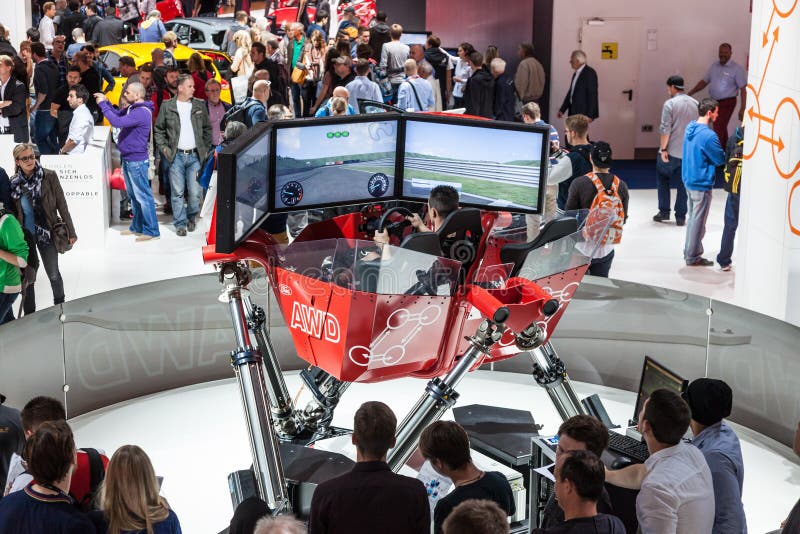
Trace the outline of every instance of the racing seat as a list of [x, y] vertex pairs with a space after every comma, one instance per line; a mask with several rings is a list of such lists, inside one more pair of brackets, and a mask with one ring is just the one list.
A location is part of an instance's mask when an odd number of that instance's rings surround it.
[[476, 208], [463, 208], [450, 213], [445, 219], [442, 225], [437, 231], [442, 252], [444, 257], [462, 262], [464, 271], [469, 271], [469, 266], [476, 257], [481, 237], [483, 233], [481, 210]]
[[573, 217], [549, 220], [543, 227], [540, 232], [533, 241], [525, 243], [510, 243], [503, 246], [500, 252], [500, 258], [503, 263], [512, 263], [514, 266], [509, 276], [517, 276], [524, 264], [528, 254], [533, 251], [545, 245], [577, 232], [579, 227], [577, 219]]
[[418, 232], [407, 235], [400, 244], [400, 248], [437, 256], [443, 256], [439, 235], [433, 232]]

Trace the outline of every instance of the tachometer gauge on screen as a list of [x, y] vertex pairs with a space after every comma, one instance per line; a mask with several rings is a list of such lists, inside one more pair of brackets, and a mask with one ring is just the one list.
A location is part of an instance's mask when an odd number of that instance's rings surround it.
[[389, 189], [390, 185], [390, 179], [385, 173], [376, 173], [371, 176], [367, 185], [367, 189], [371, 196], [377, 198], [385, 195]]
[[287, 206], [294, 206], [302, 200], [304, 191], [303, 190], [302, 184], [296, 181], [288, 181], [281, 189], [280, 194], [281, 202]]

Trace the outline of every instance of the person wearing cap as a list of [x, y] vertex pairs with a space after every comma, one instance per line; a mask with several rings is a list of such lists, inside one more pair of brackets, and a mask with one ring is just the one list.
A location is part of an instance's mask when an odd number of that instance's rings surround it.
[[565, 210], [579, 210], [592, 208], [596, 197], [603, 190], [609, 198], [616, 197], [622, 205], [622, 216], [617, 211], [617, 218], [612, 222], [606, 235], [592, 254], [592, 259], [587, 273], [595, 276], [608, 277], [614, 255], [614, 246], [621, 240], [622, 226], [627, 219], [629, 196], [627, 184], [609, 171], [612, 164], [612, 150], [609, 144], [603, 141], [599, 141], [592, 145], [590, 153], [590, 161], [592, 165], [592, 172], [577, 178], [570, 185]]
[[746, 519], [741, 498], [744, 473], [742, 454], [739, 440], [734, 431], [722, 421], [730, 415], [732, 407], [732, 390], [724, 381], [710, 378], [701, 378], [691, 382], [683, 395], [691, 411], [690, 427], [694, 436], [692, 442], [703, 454], [710, 469], [712, 477], [715, 501], [715, 512], [713, 534], [743, 534], [747, 532]]
[[683, 141], [686, 128], [691, 121], [696, 119], [698, 115], [698, 102], [684, 92], [684, 81], [681, 76], [673, 75], [667, 79], [667, 90], [670, 97], [663, 104], [659, 130], [660, 136], [660, 145], [659, 152], [656, 162], [658, 201], [658, 213], [652, 217], [655, 222], [662, 222], [669, 221], [671, 199], [670, 187], [674, 183], [677, 189], [674, 208], [676, 225], [681, 226], [685, 225], [687, 210], [687, 194], [681, 178]]

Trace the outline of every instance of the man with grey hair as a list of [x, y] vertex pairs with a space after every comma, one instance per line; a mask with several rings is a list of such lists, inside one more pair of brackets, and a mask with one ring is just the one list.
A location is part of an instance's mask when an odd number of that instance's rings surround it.
[[300, 521], [291, 516], [284, 515], [275, 517], [264, 517], [257, 522], [253, 534], [307, 534], [306, 526]]
[[123, 174], [133, 214], [133, 219], [128, 229], [122, 232], [123, 235], [137, 235], [136, 242], [143, 242], [158, 238], [160, 234], [154, 201], [149, 178], [149, 144], [154, 106], [152, 102], [145, 99], [146, 89], [140, 82], [133, 82], [126, 87], [123, 96], [130, 105], [119, 110], [113, 107], [103, 93], [95, 93], [94, 97], [101, 111], [112, 127], [119, 128], [118, 145], [121, 157]]
[[595, 70], [586, 64], [586, 54], [580, 50], [574, 50], [570, 58], [570, 65], [574, 70], [569, 89], [559, 110], [558, 117], [580, 114], [584, 115], [592, 121], [599, 117], [598, 102], [598, 78]]
[[434, 109], [435, 103], [432, 87], [417, 74], [417, 62], [413, 59], [407, 59], [404, 64], [404, 70], [407, 78], [400, 85], [398, 92], [397, 103], [397, 107], [407, 111], [414, 112], [430, 111]]
[[494, 103], [494, 116], [495, 120], [501, 120], [510, 122], [514, 120], [516, 99], [515, 91], [514, 80], [510, 75], [506, 73], [506, 61], [498, 57], [493, 59], [490, 64], [490, 71], [495, 80]]
[[74, 28], [71, 33], [72, 38], [73, 42], [67, 47], [66, 54], [70, 62], [72, 61], [74, 54], [81, 50], [87, 43], [86, 43], [84, 30], [81, 28]]
[[433, 66], [426, 60], [424, 60], [418, 64], [418, 72], [421, 78], [425, 80], [431, 86], [433, 93], [435, 102], [433, 111], [441, 112], [443, 109], [443, 102], [442, 98], [441, 85], [437, 79], [433, 77]]

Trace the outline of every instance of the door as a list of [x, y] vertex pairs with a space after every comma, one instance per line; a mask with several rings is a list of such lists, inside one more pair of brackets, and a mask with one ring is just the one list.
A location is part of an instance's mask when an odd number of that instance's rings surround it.
[[601, 140], [609, 142], [612, 148], [614, 159], [633, 159], [636, 139], [636, 104], [638, 96], [639, 59], [641, 46], [640, 35], [640, 19], [631, 19], [595, 18], [588, 20], [584, 18], [581, 33], [581, 49], [587, 54], [587, 64], [596, 70], [598, 77], [599, 118], [590, 125], [589, 136], [591, 140]]

